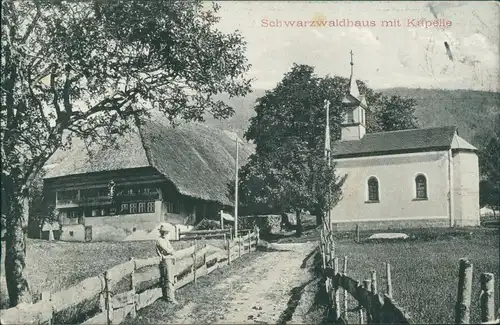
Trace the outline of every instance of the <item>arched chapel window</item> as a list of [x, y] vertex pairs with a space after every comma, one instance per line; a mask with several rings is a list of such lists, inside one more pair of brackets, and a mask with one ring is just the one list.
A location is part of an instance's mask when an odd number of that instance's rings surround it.
[[427, 199], [427, 184], [426, 177], [423, 175], [419, 175], [415, 178], [416, 192], [416, 198], [419, 199]]
[[370, 177], [368, 181], [368, 200], [371, 201], [379, 201], [379, 184], [377, 178], [373, 177]]

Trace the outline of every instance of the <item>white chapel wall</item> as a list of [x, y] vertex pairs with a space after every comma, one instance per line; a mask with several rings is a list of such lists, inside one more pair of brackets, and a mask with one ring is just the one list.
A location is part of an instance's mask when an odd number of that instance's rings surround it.
[[[448, 159], [446, 151], [436, 152], [416, 153], [342, 159], [336, 160], [338, 175], [348, 174], [346, 182], [343, 187], [343, 198], [332, 211], [331, 215], [332, 223], [353, 222], [367, 222], [392, 221], [397, 222], [403, 220], [428, 220], [432, 223], [438, 223], [442, 226], [449, 226], [449, 206], [447, 193], [449, 189], [448, 174]], [[368, 193], [367, 180], [373, 175], [379, 180], [379, 203], [365, 203], [368, 199]], [[419, 174], [425, 175], [427, 183], [428, 200], [416, 200], [416, 194], [415, 177]]]
[[478, 158], [476, 154], [472, 152], [458, 152], [453, 155], [453, 166], [454, 180], [453, 184], [454, 206], [454, 222], [455, 226], [478, 226], [480, 222], [479, 191], [479, 175]]

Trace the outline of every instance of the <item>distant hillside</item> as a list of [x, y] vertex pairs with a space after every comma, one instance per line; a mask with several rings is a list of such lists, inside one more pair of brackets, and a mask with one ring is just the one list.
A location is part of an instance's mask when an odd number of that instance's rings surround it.
[[237, 133], [242, 138], [250, 123], [250, 118], [256, 115], [254, 108], [257, 99], [265, 95], [265, 90], [261, 89], [257, 89], [243, 98], [231, 98], [224, 96], [220, 96], [219, 99], [232, 106], [236, 113], [230, 118], [223, 120], [217, 120], [210, 116], [205, 116], [206, 123], [212, 126]]
[[419, 121], [420, 127], [428, 127], [450, 125], [454, 125], [458, 127], [459, 134], [465, 139], [475, 146], [480, 148], [484, 145], [483, 140], [487, 135], [492, 133], [494, 125], [494, 118], [496, 114], [500, 114], [500, 93], [466, 90], [417, 89], [405, 88], [392, 88], [388, 89], [377, 90], [389, 96], [398, 96], [414, 98], [417, 102], [416, 115]]
[[[419, 89], [411, 88], [391, 88], [376, 90], [390, 96], [394, 95], [413, 98], [417, 100], [416, 115], [419, 121], [420, 127], [427, 127], [451, 125], [457, 126], [461, 136], [477, 147], [481, 148], [484, 136], [492, 132], [495, 115], [500, 113], [500, 93], [466, 90]], [[207, 124], [235, 132], [242, 136], [248, 127], [250, 118], [255, 115], [254, 107], [256, 99], [264, 95], [266, 90], [258, 89], [244, 98], [220, 98], [235, 109], [235, 115], [225, 120], [206, 119]]]

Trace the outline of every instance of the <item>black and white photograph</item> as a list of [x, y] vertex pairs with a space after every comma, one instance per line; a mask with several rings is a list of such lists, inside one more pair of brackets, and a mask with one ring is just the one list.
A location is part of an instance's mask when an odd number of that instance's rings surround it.
[[500, 3], [495, 1], [340, 1], [64, 0], [1, 0], [1, 201], [0, 324], [94, 324], [98, 325], [221, 324], [500, 324]]

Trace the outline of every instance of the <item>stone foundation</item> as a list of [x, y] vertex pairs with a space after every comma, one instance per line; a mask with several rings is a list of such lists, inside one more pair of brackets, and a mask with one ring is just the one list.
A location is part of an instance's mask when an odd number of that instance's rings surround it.
[[359, 230], [393, 230], [415, 228], [428, 228], [449, 227], [449, 219], [428, 219], [426, 220], [394, 220], [372, 221], [365, 221], [347, 222], [335, 223], [335, 221], [332, 221], [332, 227], [333, 231], [355, 231], [357, 225], [359, 225]]

